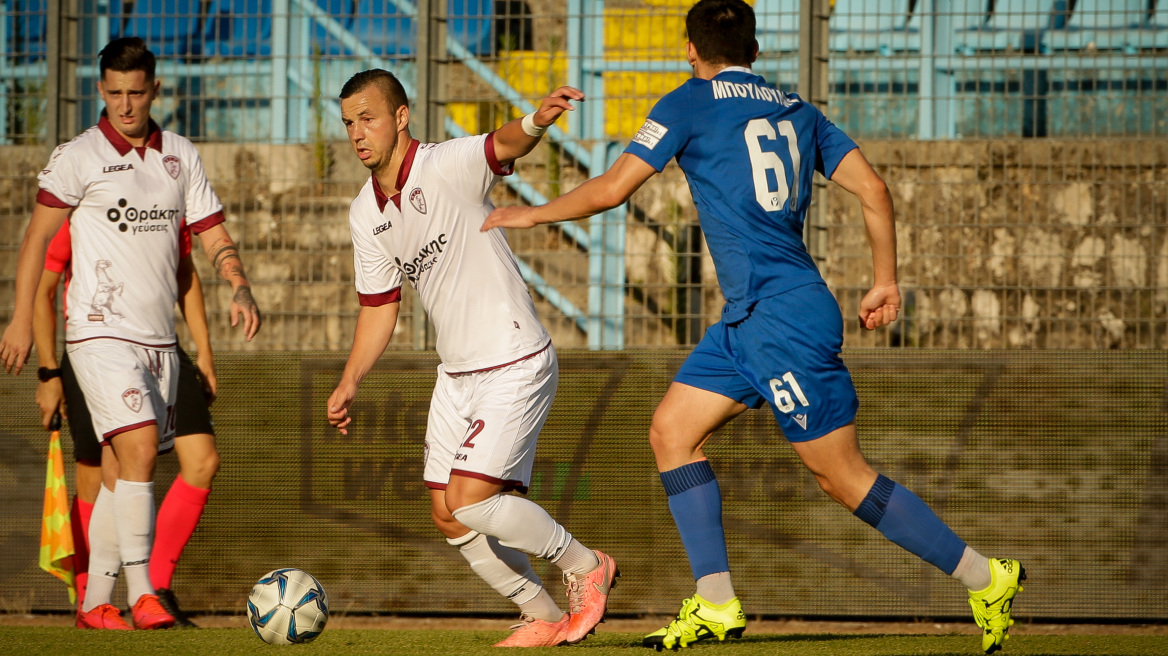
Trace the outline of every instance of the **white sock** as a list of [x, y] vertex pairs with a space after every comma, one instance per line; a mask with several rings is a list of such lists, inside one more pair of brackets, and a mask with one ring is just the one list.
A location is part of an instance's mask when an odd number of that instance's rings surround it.
[[114, 492], [114, 509], [122, 562], [126, 577], [128, 602], [132, 607], [142, 595], [155, 593], [149, 578], [149, 561], [153, 540], [155, 515], [154, 513], [153, 482], [135, 482], [118, 479]]
[[538, 504], [517, 496], [499, 494], [477, 503], [454, 510], [453, 514], [460, 523], [480, 533], [496, 537], [501, 545], [550, 560], [568, 574], [582, 574], [594, 570], [599, 563], [594, 554], [575, 539]]
[[716, 605], [723, 605], [736, 597], [729, 572], [719, 572], [701, 577], [696, 582], [696, 593], [706, 600]]
[[475, 573], [500, 594], [520, 606], [536, 597], [542, 588], [542, 582], [534, 572], [528, 556], [516, 550], [499, 544], [498, 539], [473, 530], [465, 536], [446, 540], [453, 546], [457, 547]]
[[990, 587], [992, 580], [988, 559], [972, 549], [967, 545], [957, 566], [951, 576], [959, 581], [968, 589], [972, 591], [980, 591]]
[[112, 602], [112, 595], [121, 564], [118, 535], [115, 524], [114, 501], [114, 493], [102, 485], [93, 507], [88, 531], [89, 547], [89, 581], [82, 607], [83, 612], [88, 612], [100, 605]]

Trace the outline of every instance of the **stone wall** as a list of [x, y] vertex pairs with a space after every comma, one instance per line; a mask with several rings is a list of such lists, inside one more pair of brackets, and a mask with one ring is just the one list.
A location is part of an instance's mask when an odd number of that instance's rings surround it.
[[[864, 142], [864, 153], [890, 185], [897, 207], [901, 283], [905, 298], [903, 318], [890, 332], [862, 333], [853, 321], [846, 321], [848, 346], [893, 345], [958, 348], [1168, 348], [1168, 142], [1132, 141], [1038, 141]], [[229, 288], [217, 283], [196, 241], [195, 261], [206, 286], [214, 341], [218, 349], [342, 350], [349, 346], [356, 314], [347, 218], [348, 205], [368, 175], [342, 143], [317, 151], [312, 145], [218, 144], [199, 145], [207, 171], [226, 206], [229, 232], [243, 245], [245, 263], [267, 321], [260, 338], [249, 344], [228, 323]], [[626, 346], [633, 347], [673, 345], [697, 338], [679, 326], [695, 311], [702, 327], [717, 319], [721, 301], [708, 253], [701, 256], [701, 309], [681, 305], [677, 280], [686, 260], [670, 247], [696, 218], [683, 175], [671, 167], [633, 197], [639, 213], [628, 222]], [[830, 183], [822, 196], [821, 268], [849, 318], [871, 281], [871, 261], [858, 202]], [[11, 310], [16, 254], [36, 193], [36, 175], [48, 155], [41, 146], [0, 148], [0, 314], [6, 322]], [[517, 253], [579, 308], [587, 308], [588, 258], [557, 229], [546, 228], [509, 236]], [[587, 345], [584, 333], [537, 295], [537, 302], [558, 344], [565, 348]], [[518, 173], [548, 194], [546, 146], [527, 158]], [[395, 344], [406, 349], [414, 342], [413, 299], [407, 295]], [[502, 184], [495, 191], [496, 204], [516, 202]], [[571, 188], [582, 176], [565, 168], [562, 188]]]

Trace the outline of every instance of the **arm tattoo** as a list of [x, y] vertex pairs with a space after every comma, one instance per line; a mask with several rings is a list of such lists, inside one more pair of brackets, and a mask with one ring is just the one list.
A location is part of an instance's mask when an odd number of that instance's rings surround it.
[[251, 292], [250, 286], [246, 285], [240, 285], [235, 291], [233, 298], [234, 303], [241, 307], [255, 309], [256, 307], [256, 303]]
[[226, 278], [226, 272], [223, 272], [223, 265], [233, 259], [241, 264], [237, 247], [233, 244], [229, 243], [217, 249], [212, 258], [212, 263], [215, 270], [224, 273]]

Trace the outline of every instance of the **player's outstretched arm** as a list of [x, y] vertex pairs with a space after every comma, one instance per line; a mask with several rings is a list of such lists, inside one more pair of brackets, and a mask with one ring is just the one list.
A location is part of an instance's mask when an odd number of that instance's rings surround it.
[[217, 397], [217, 377], [215, 372], [213, 352], [206, 317], [204, 297], [200, 279], [191, 257], [187, 256], [180, 259], [177, 273], [179, 296], [179, 306], [197, 350], [196, 365], [202, 377], [204, 395], [209, 406]]
[[198, 233], [205, 252], [219, 275], [233, 286], [233, 296], [229, 309], [232, 327], [237, 326], [242, 317], [244, 335], [249, 342], [259, 330], [261, 323], [261, 315], [251, 291], [237, 247], [221, 223], [202, 232]]
[[327, 408], [328, 421], [344, 435], [348, 435], [348, 428], [352, 419], [347, 413], [356, 395], [359, 384], [372, 368], [389, 343], [395, 329], [401, 302], [394, 302], [379, 306], [363, 306], [359, 313], [352, 347], [339, 383], [329, 398]]
[[897, 259], [893, 201], [887, 185], [858, 149], [854, 149], [845, 156], [832, 175], [832, 180], [860, 199], [869, 242], [873, 253], [874, 273], [873, 287], [861, 300], [859, 311], [860, 322], [868, 331], [889, 324], [896, 320], [901, 302], [897, 281]]
[[[56, 370], [59, 366], [55, 351], [56, 343], [56, 319], [55, 300], [61, 274], [45, 268], [42, 274], [34, 300], [33, 331], [38, 363], [42, 367]], [[63, 383], [60, 375], [39, 383], [35, 395], [35, 399], [41, 412], [43, 428], [49, 431], [53, 415], [64, 412], [64, 398]]]
[[557, 89], [542, 100], [540, 106], [533, 114], [512, 121], [504, 125], [493, 133], [495, 158], [502, 164], [506, 165], [531, 152], [539, 142], [544, 132], [566, 111], [574, 111], [572, 100], [580, 102], [585, 100], [584, 93], [572, 87], [564, 86]]
[[538, 224], [580, 219], [602, 212], [622, 204], [646, 181], [657, 172], [653, 167], [634, 155], [623, 153], [609, 170], [597, 177], [586, 181], [578, 187], [542, 206], [513, 206], [495, 209], [486, 219], [480, 230], [484, 231], [494, 228], [530, 228]]
[[14, 308], [11, 321], [0, 340], [0, 360], [7, 372], [18, 375], [28, 360], [34, 342], [33, 331], [34, 298], [42, 275], [46, 253], [49, 243], [71, 212], [73, 208], [56, 208], [37, 203], [34, 210], [19, 251], [16, 275]]

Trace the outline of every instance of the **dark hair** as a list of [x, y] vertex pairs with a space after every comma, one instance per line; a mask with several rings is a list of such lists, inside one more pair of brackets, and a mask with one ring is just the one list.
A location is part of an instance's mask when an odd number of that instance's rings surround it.
[[103, 48], [99, 54], [100, 77], [104, 78], [106, 71], [111, 70], [118, 72], [144, 71], [149, 81], [155, 78], [155, 57], [141, 37], [124, 37], [113, 40]]
[[371, 69], [354, 74], [343, 86], [339, 98], [344, 100], [358, 93], [371, 85], [377, 85], [383, 93], [394, 111], [404, 105], [408, 106], [408, 99], [401, 83], [395, 75], [383, 69]]
[[700, 59], [711, 64], [748, 65], [755, 60], [757, 44], [755, 37], [756, 20], [753, 8], [742, 0], [699, 0], [688, 12], [686, 18], [686, 28], [688, 39], [694, 46]]

